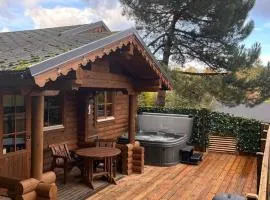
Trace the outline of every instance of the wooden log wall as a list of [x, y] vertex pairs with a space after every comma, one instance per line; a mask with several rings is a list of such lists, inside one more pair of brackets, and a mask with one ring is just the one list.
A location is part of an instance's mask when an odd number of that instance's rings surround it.
[[129, 113], [129, 99], [128, 95], [121, 94], [123, 93], [121, 92], [117, 92], [115, 96], [115, 111], [114, 115], [115, 119], [111, 121], [98, 123], [96, 125], [96, 130], [95, 130], [97, 134], [101, 138], [116, 138], [120, 136], [124, 133], [128, 133]]
[[143, 173], [144, 171], [144, 147], [140, 146], [139, 142], [136, 141], [135, 143], [131, 144], [117, 144], [117, 146], [115, 146], [121, 150], [120, 160], [121, 162], [121, 170], [123, 174], [129, 175], [133, 173]]
[[53, 130], [49, 130], [44, 132], [44, 170], [45, 172], [51, 169], [52, 158], [51, 153], [49, 149], [49, 145], [51, 144], [58, 143], [67, 143], [70, 149], [72, 149], [76, 148], [78, 134], [77, 136], [77, 124], [78, 120], [77, 113], [77, 103], [76, 101], [77, 97], [77, 93], [75, 92], [69, 91], [71, 92], [65, 92], [63, 95], [63, 128], [61, 128]]
[[133, 144], [124, 144], [126, 145], [121, 144], [117, 144], [117, 146], [115, 146], [121, 150], [121, 169], [122, 173], [128, 175], [132, 174], [133, 158]]
[[41, 180], [38, 180], [33, 178], [25, 179], [21, 181], [14, 179], [10, 178], [0, 177], [0, 187], [5, 188], [8, 190], [7, 195], [13, 199], [20, 200], [38, 200], [42, 199], [47, 200], [56, 200], [57, 198], [57, 187], [55, 183], [56, 177], [55, 179], [56, 176], [54, 172], [48, 172], [43, 174], [42, 175]]
[[134, 144], [133, 153], [133, 162], [132, 171], [135, 173], [143, 173], [144, 171], [144, 147], [140, 146], [135, 146]]

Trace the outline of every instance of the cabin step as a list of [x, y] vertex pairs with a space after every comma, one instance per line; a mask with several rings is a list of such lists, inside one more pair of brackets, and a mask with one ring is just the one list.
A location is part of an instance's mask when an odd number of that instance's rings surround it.
[[221, 152], [232, 153], [236, 153], [237, 151], [237, 146], [236, 139], [232, 137], [213, 136], [212, 136], [210, 136], [209, 139], [209, 145], [208, 150], [214, 152]]

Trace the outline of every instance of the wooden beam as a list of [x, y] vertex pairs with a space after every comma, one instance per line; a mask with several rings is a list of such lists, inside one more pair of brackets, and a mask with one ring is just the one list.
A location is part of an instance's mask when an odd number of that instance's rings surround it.
[[137, 105], [136, 107], [137, 103], [136, 105], [137, 99], [137, 95], [135, 94], [131, 95], [129, 95], [129, 123], [128, 128], [129, 132], [128, 135], [129, 143], [134, 143], [135, 141], [135, 120]]
[[32, 97], [32, 146], [31, 150], [32, 155], [31, 166], [31, 171], [32, 177], [36, 179], [41, 180], [43, 172], [43, 135], [44, 115], [44, 96], [36, 96]]
[[46, 90], [42, 91], [34, 91], [30, 93], [30, 96], [57, 96], [58, 95], [60, 91], [58, 90]]
[[57, 96], [59, 94], [60, 90], [46, 90], [30, 89], [21, 89], [21, 91], [22, 95], [37, 96]]

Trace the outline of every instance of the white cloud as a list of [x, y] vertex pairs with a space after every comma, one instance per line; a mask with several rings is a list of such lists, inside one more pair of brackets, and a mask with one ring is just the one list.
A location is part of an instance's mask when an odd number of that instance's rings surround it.
[[0, 28], [0, 32], [9, 32], [11, 30], [9, 28], [5, 27], [4, 26], [1, 30]]
[[260, 56], [260, 58], [264, 65], [266, 65], [269, 61], [270, 63], [270, 54], [264, 54]]
[[82, 10], [76, 8], [56, 7], [57, 8], [50, 9], [40, 8], [36, 8], [29, 10], [28, 9], [25, 13], [26, 15], [31, 17], [35, 25], [35, 28], [44, 28], [69, 25], [82, 24], [89, 23], [89, 19], [94, 18], [94, 13], [89, 8]]
[[[35, 28], [43, 28], [61, 26], [90, 23], [101, 20], [103, 20], [108, 27], [113, 30], [119, 30], [131, 27], [135, 24], [133, 21], [129, 21], [126, 17], [122, 16], [121, 11], [121, 7], [119, 2], [115, 2], [117, 3], [110, 6], [112, 7], [99, 3], [95, 4], [94, 8], [88, 7], [83, 9], [67, 7], [57, 7], [49, 9], [47, 8], [37, 7], [30, 9], [26, 9], [25, 15], [31, 17], [35, 25]], [[30, 1], [35, 1], [33, 0], [27, 0]]]

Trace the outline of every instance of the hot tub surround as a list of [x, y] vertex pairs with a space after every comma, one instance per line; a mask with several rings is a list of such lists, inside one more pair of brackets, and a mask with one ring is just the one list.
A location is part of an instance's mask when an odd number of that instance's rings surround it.
[[[145, 163], [153, 165], [167, 166], [177, 164], [179, 161], [179, 150], [185, 146], [190, 137], [192, 130], [192, 126], [193, 120], [190, 116], [186, 115], [167, 114], [151, 113], [143, 113], [138, 116], [138, 127], [139, 131], [137, 133], [136, 138], [145, 149]], [[119, 140], [120, 143], [128, 143], [127, 136], [122, 136]]]

